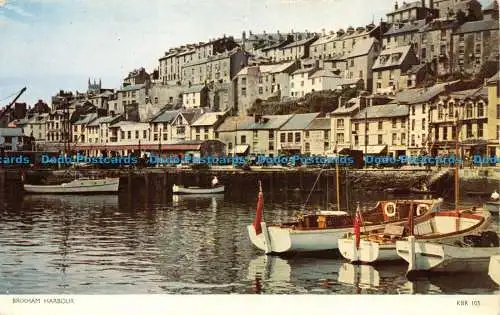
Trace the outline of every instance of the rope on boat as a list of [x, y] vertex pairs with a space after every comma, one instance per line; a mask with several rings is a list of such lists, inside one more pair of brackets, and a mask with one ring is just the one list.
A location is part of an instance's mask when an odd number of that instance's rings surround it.
[[323, 168], [319, 173], [311, 189], [307, 198], [306, 199], [306, 200], [303, 205], [303, 209], [302, 209], [303, 211], [305, 207], [310, 198], [313, 191], [317, 183], [318, 182], [321, 175], [325, 170]]

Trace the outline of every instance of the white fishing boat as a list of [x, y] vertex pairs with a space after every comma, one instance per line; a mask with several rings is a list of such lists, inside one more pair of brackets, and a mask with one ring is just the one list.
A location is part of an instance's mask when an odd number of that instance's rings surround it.
[[[342, 256], [351, 262], [374, 263], [383, 261], [400, 260], [402, 259], [396, 250], [396, 242], [412, 235], [418, 240], [439, 242], [447, 244], [451, 244], [462, 241], [469, 236], [474, 235], [480, 237], [481, 233], [488, 229], [492, 221], [491, 215], [487, 211], [478, 210], [474, 211], [470, 210], [462, 210], [459, 218], [457, 219], [455, 211], [433, 213], [427, 218], [423, 220], [416, 220], [413, 230], [413, 233], [409, 233], [409, 224], [389, 225], [385, 226], [383, 231], [373, 231], [360, 235], [359, 245], [356, 246], [356, 235], [349, 235], [339, 240], [339, 250]], [[458, 219], [459, 230], [456, 229]]]
[[397, 253], [409, 263], [407, 275], [410, 276], [415, 273], [424, 272], [443, 272], [447, 273], [460, 272], [476, 272], [487, 273], [491, 257], [500, 254], [500, 249], [498, 246], [490, 247], [464, 247], [457, 245], [439, 243], [422, 241], [416, 241], [414, 236], [410, 236], [407, 241], [396, 241], [396, 247]]
[[496, 284], [500, 285], [500, 255], [495, 255], [491, 257], [490, 258], [488, 274], [491, 278]]
[[174, 184], [172, 188], [173, 193], [176, 194], [194, 194], [198, 195], [205, 194], [203, 195], [210, 194], [217, 194], [224, 193], [224, 186], [222, 185], [209, 188], [205, 188], [194, 186], [187, 187]]
[[[263, 193], [260, 189], [256, 215], [253, 224], [247, 226], [250, 239], [253, 245], [267, 253], [307, 252], [333, 250], [338, 248], [338, 240], [347, 233], [353, 231], [354, 218], [345, 211], [320, 211], [310, 214], [301, 214], [292, 222], [268, 225], [262, 220], [263, 212]], [[365, 231], [380, 229], [386, 224], [404, 222], [407, 218], [412, 204], [417, 210], [417, 218], [425, 216], [438, 210], [442, 200], [395, 200], [393, 201], [381, 201], [373, 208], [363, 214]]]
[[57, 185], [36, 185], [24, 184], [24, 189], [27, 193], [38, 194], [84, 194], [107, 193], [117, 193], [119, 189], [119, 178], [107, 178], [101, 179], [79, 178], [70, 182]]

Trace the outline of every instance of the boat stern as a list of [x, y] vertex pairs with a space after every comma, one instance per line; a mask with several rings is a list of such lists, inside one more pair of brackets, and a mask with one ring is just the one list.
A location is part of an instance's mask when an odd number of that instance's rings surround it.
[[[343, 238], [338, 241], [339, 250], [342, 256], [351, 262], [374, 263], [379, 260], [387, 260], [380, 256], [380, 247], [379, 243], [367, 240], [361, 240], [358, 249], [355, 245], [355, 240], [351, 238]], [[395, 252], [395, 248], [393, 251]]]
[[429, 271], [436, 269], [445, 259], [445, 255], [443, 245], [426, 242], [417, 242], [412, 235], [406, 240], [396, 242], [396, 249], [397, 255], [408, 262], [408, 268], [407, 275], [416, 274], [414, 273]]

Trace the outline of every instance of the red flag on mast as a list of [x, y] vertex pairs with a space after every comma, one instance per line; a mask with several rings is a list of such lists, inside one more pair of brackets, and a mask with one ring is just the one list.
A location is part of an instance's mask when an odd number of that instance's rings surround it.
[[361, 213], [359, 205], [359, 203], [356, 210], [356, 213], [354, 225], [354, 231], [356, 246], [356, 248], [359, 248], [360, 242], [360, 230], [362, 222]]
[[253, 224], [255, 230], [257, 235], [261, 233], [262, 233], [260, 222], [262, 221], [263, 214], [263, 210], [264, 202], [262, 188], [260, 181], [259, 184], [259, 191], [255, 218]]

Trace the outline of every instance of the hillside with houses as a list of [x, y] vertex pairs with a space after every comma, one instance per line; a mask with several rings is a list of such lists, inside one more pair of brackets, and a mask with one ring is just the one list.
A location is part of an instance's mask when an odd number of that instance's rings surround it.
[[9, 151], [81, 152], [90, 155], [180, 155], [199, 151], [206, 141], [219, 143], [226, 155], [270, 155], [289, 154], [324, 155], [346, 149], [381, 155], [430, 154], [436, 155], [454, 152], [454, 142], [457, 137], [463, 142], [464, 154], [500, 155], [499, 31], [499, 8], [496, 0], [484, 7], [476, 0], [424, 0], [411, 2], [397, 1], [380, 20], [319, 33], [310, 32], [258, 33], [244, 31], [238, 37], [226, 36], [169, 48], [159, 56], [157, 69], [136, 68], [126, 74], [119, 88], [104, 88], [101, 80], [88, 79], [87, 91], [57, 91], [49, 103], [41, 100], [31, 106], [19, 102], [3, 115], [0, 133], [3, 149]]

